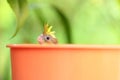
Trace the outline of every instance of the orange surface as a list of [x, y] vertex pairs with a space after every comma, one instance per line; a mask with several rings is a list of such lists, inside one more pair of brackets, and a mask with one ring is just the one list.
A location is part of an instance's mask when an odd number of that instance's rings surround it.
[[110, 45], [104, 46], [106, 45], [46, 45], [28, 44], [13, 44], [7, 46], [10, 47], [11, 53], [12, 72], [12, 80], [120, 80], [120, 46], [116, 45], [114, 46]]

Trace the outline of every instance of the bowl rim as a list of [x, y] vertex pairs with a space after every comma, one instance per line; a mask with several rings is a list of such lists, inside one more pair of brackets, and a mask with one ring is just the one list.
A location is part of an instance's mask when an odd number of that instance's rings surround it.
[[47, 48], [58, 49], [62, 49], [60, 48], [65, 49], [120, 49], [120, 45], [103, 45], [89, 44], [90, 45], [86, 44], [9, 44], [5, 47], [14, 48]]

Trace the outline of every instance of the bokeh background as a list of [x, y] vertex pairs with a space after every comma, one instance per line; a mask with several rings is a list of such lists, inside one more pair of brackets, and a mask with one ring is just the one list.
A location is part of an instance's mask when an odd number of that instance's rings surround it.
[[0, 0], [0, 78], [3, 80], [11, 80], [11, 76], [10, 57], [10, 52], [9, 48], [5, 48], [7, 44], [21, 44], [26, 43], [33, 44], [37, 44], [36, 37], [37, 39], [38, 35], [42, 33], [44, 24], [47, 23], [53, 26], [53, 28], [56, 32], [56, 36], [59, 40], [59, 44], [102, 44], [106, 45], [111, 44], [115, 44], [119, 45], [120, 43], [120, 0], [7, 0]]

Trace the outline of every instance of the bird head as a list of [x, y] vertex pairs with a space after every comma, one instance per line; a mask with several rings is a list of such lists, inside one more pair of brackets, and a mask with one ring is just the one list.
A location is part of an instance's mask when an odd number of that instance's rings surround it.
[[52, 31], [52, 26], [50, 26], [47, 24], [44, 25], [44, 30], [42, 34], [38, 37], [38, 42], [41, 44], [47, 43], [48, 44], [57, 44], [57, 38], [55, 36], [55, 31]]

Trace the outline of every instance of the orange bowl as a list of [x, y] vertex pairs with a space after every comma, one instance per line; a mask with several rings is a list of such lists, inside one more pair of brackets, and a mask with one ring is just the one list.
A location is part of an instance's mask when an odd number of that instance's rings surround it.
[[116, 46], [110, 45], [77, 45], [73, 44], [57, 45], [48, 45], [30, 44], [12, 44], [6, 46], [10, 48], [11, 54], [12, 73], [12, 80], [120, 80], [120, 46], [114, 45]]

